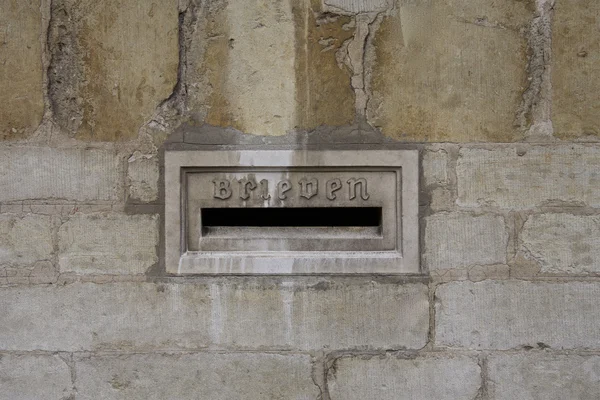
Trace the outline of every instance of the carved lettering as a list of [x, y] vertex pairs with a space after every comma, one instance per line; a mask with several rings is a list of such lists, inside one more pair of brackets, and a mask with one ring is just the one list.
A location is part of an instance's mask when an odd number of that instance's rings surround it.
[[240, 188], [240, 198], [245, 200], [249, 199], [251, 195], [251, 191], [257, 188], [257, 186], [256, 182], [254, 178], [244, 178], [239, 180]]
[[277, 188], [278, 198], [281, 200], [285, 200], [288, 196], [284, 194], [288, 191], [291, 190], [292, 186], [290, 181], [286, 179], [279, 182], [278, 181]]
[[268, 180], [264, 179], [260, 181], [261, 191], [261, 198], [264, 200], [268, 200], [272, 197], [271, 196], [269, 193], [269, 186], [268, 188], [269, 183]]
[[351, 178], [346, 181], [349, 185], [349, 196], [350, 200], [356, 199], [356, 188], [360, 183], [360, 196], [362, 200], [368, 200], [370, 196], [367, 189], [367, 182], [365, 178]]
[[303, 178], [298, 182], [300, 185], [300, 196], [307, 198], [305, 199], [310, 199], [318, 193], [318, 180], [315, 178]]
[[339, 178], [335, 178], [335, 179], [328, 180], [326, 183], [326, 195], [327, 199], [331, 200], [335, 200], [337, 196], [336, 196], [335, 192], [341, 189], [342, 188], [342, 184], [340, 179]]
[[213, 179], [214, 189], [214, 197], [223, 200], [227, 199], [231, 197], [232, 193], [230, 186], [230, 181], [226, 179]]

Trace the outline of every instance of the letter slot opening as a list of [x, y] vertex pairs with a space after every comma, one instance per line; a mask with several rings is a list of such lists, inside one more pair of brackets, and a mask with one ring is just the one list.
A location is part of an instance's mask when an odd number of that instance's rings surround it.
[[201, 217], [202, 235], [206, 237], [249, 238], [255, 239], [259, 236], [265, 238], [295, 238], [299, 237], [312, 238], [372, 238], [381, 237], [382, 227], [382, 207], [285, 207], [279, 208], [239, 207], [227, 207], [225, 208], [201, 208]]

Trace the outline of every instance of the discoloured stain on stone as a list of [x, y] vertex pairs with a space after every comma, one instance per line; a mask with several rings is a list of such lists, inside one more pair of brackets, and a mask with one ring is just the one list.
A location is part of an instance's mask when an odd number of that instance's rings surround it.
[[400, 1], [396, 10], [383, 20], [375, 39], [376, 63], [372, 72], [372, 98], [368, 106], [368, 119], [387, 135], [403, 140], [418, 141], [483, 141], [504, 142], [522, 139], [522, 132], [514, 126], [515, 117], [526, 85], [527, 41], [520, 32], [532, 18], [533, 0], [521, 1], [494, 2], [461, 0], [457, 2], [443, 1]]
[[42, 84], [43, 80], [40, 36], [41, 32], [40, 0], [3, 0], [0, 4], [0, 88], [0, 139], [16, 138], [32, 133], [41, 121], [44, 110]]
[[593, 0], [562, 0], [556, 2], [552, 40], [552, 55], [553, 119], [555, 135], [562, 139], [568, 139], [591, 135], [600, 135], [600, 37], [598, 32], [600, 21], [600, 2]]
[[106, 141], [136, 137], [138, 130], [153, 113], [157, 105], [171, 94], [176, 82], [178, 65], [178, 19], [177, 0], [164, 1], [130, 2], [122, 0], [94, 1], [56, 0], [53, 4], [49, 39], [52, 58], [49, 74], [51, 103], [57, 122], [73, 136], [83, 139]]
[[344, 125], [354, 121], [354, 95], [350, 83], [350, 74], [335, 55], [344, 42], [352, 36], [351, 18], [323, 13], [318, 0], [269, 0], [260, 2], [218, 2], [204, 5], [200, 13], [199, 29], [204, 44], [193, 48], [189, 57], [191, 75], [200, 82], [196, 94], [191, 87], [190, 107], [210, 125], [235, 128], [246, 133], [269, 135], [282, 135], [295, 128], [313, 128], [323, 124]]

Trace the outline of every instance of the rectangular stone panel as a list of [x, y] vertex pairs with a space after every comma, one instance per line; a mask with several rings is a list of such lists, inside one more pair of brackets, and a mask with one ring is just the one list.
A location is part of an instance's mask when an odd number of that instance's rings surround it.
[[0, 348], [7, 350], [89, 351], [96, 350], [194, 350], [206, 348], [255, 350], [260, 349], [306, 350], [362, 348], [381, 349], [402, 348], [417, 349], [426, 345], [429, 325], [428, 288], [423, 284], [377, 284], [368, 279], [363, 282], [334, 283], [316, 280], [309, 284], [295, 281], [233, 281], [186, 284], [119, 283], [91, 284], [74, 283], [63, 286], [36, 286], [0, 289], [0, 304], [4, 305], [0, 317]]
[[417, 151], [170, 151], [165, 154], [166, 222], [166, 267], [168, 272], [177, 274], [214, 273], [300, 274], [309, 273], [418, 273], [418, 183]]
[[488, 363], [488, 374], [489, 378], [488, 389], [489, 400], [511, 400], [515, 399], [526, 400], [563, 400], [567, 399], [588, 400], [596, 400], [600, 398], [600, 359], [599, 355], [554, 354], [546, 352], [530, 352], [526, 353], [519, 353], [495, 354], [490, 357]]
[[337, 359], [328, 380], [328, 388], [331, 400], [366, 399], [388, 400], [407, 399], [433, 399], [440, 400], [475, 399], [481, 385], [481, 371], [476, 359], [465, 356], [434, 355], [409, 358], [391, 356], [366, 358], [361, 356]]
[[111, 201], [119, 200], [122, 196], [121, 161], [114, 151], [97, 149], [81, 149], [77, 148], [65, 149], [30, 146], [8, 146], [0, 148], [0, 202], [36, 200]]
[[528, 209], [545, 205], [568, 203], [579, 206], [584, 205], [595, 207], [600, 206], [600, 176], [598, 172], [600, 165], [600, 148], [595, 145], [570, 145], [568, 146], [535, 146], [527, 148], [503, 147], [491, 150], [478, 148], [461, 148], [457, 164], [458, 196], [457, 205], [465, 207], [493, 206], [505, 209]]
[[9, 354], [0, 354], [0, 399], [7, 400], [60, 399], [71, 399], [75, 392], [71, 379], [71, 373], [67, 362], [57, 355]]
[[115, 398], [133, 400], [196, 399], [226, 400], [235, 399], [257, 400], [278, 399], [303, 400], [316, 399], [319, 392], [318, 388], [311, 379], [311, 358], [306, 355], [284, 355], [257, 353], [235, 353], [231, 354], [201, 353], [168, 354], [151, 354], [107, 355], [102, 356], [78, 357], [75, 362], [77, 381], [77, 398], [82, 400], [111, 399]]
[[597, 311], [600, 306], [600, 285], [596, 283], [573, 282], [561, 283], [514, 281], [485, 281], [480, 283], [464, 282], [449, 283], [439, 286], [436, 292], [436, 345], [472, 349], [494, 349], [503, 350], [516, 348], [546, 346], [556, 349], [600, 349], [600, 315]]

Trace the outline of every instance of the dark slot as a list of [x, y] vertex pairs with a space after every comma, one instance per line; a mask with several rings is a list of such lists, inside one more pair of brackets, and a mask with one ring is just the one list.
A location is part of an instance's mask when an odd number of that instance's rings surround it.
[[226, 227], [380, 227], [382, 218], [382, 207], [343, 207], [329, 208], [325, 207], [315, 208], [290, 208], [205, 208], [201, 209], [202, 224], [204, 228], [221, 226]]

